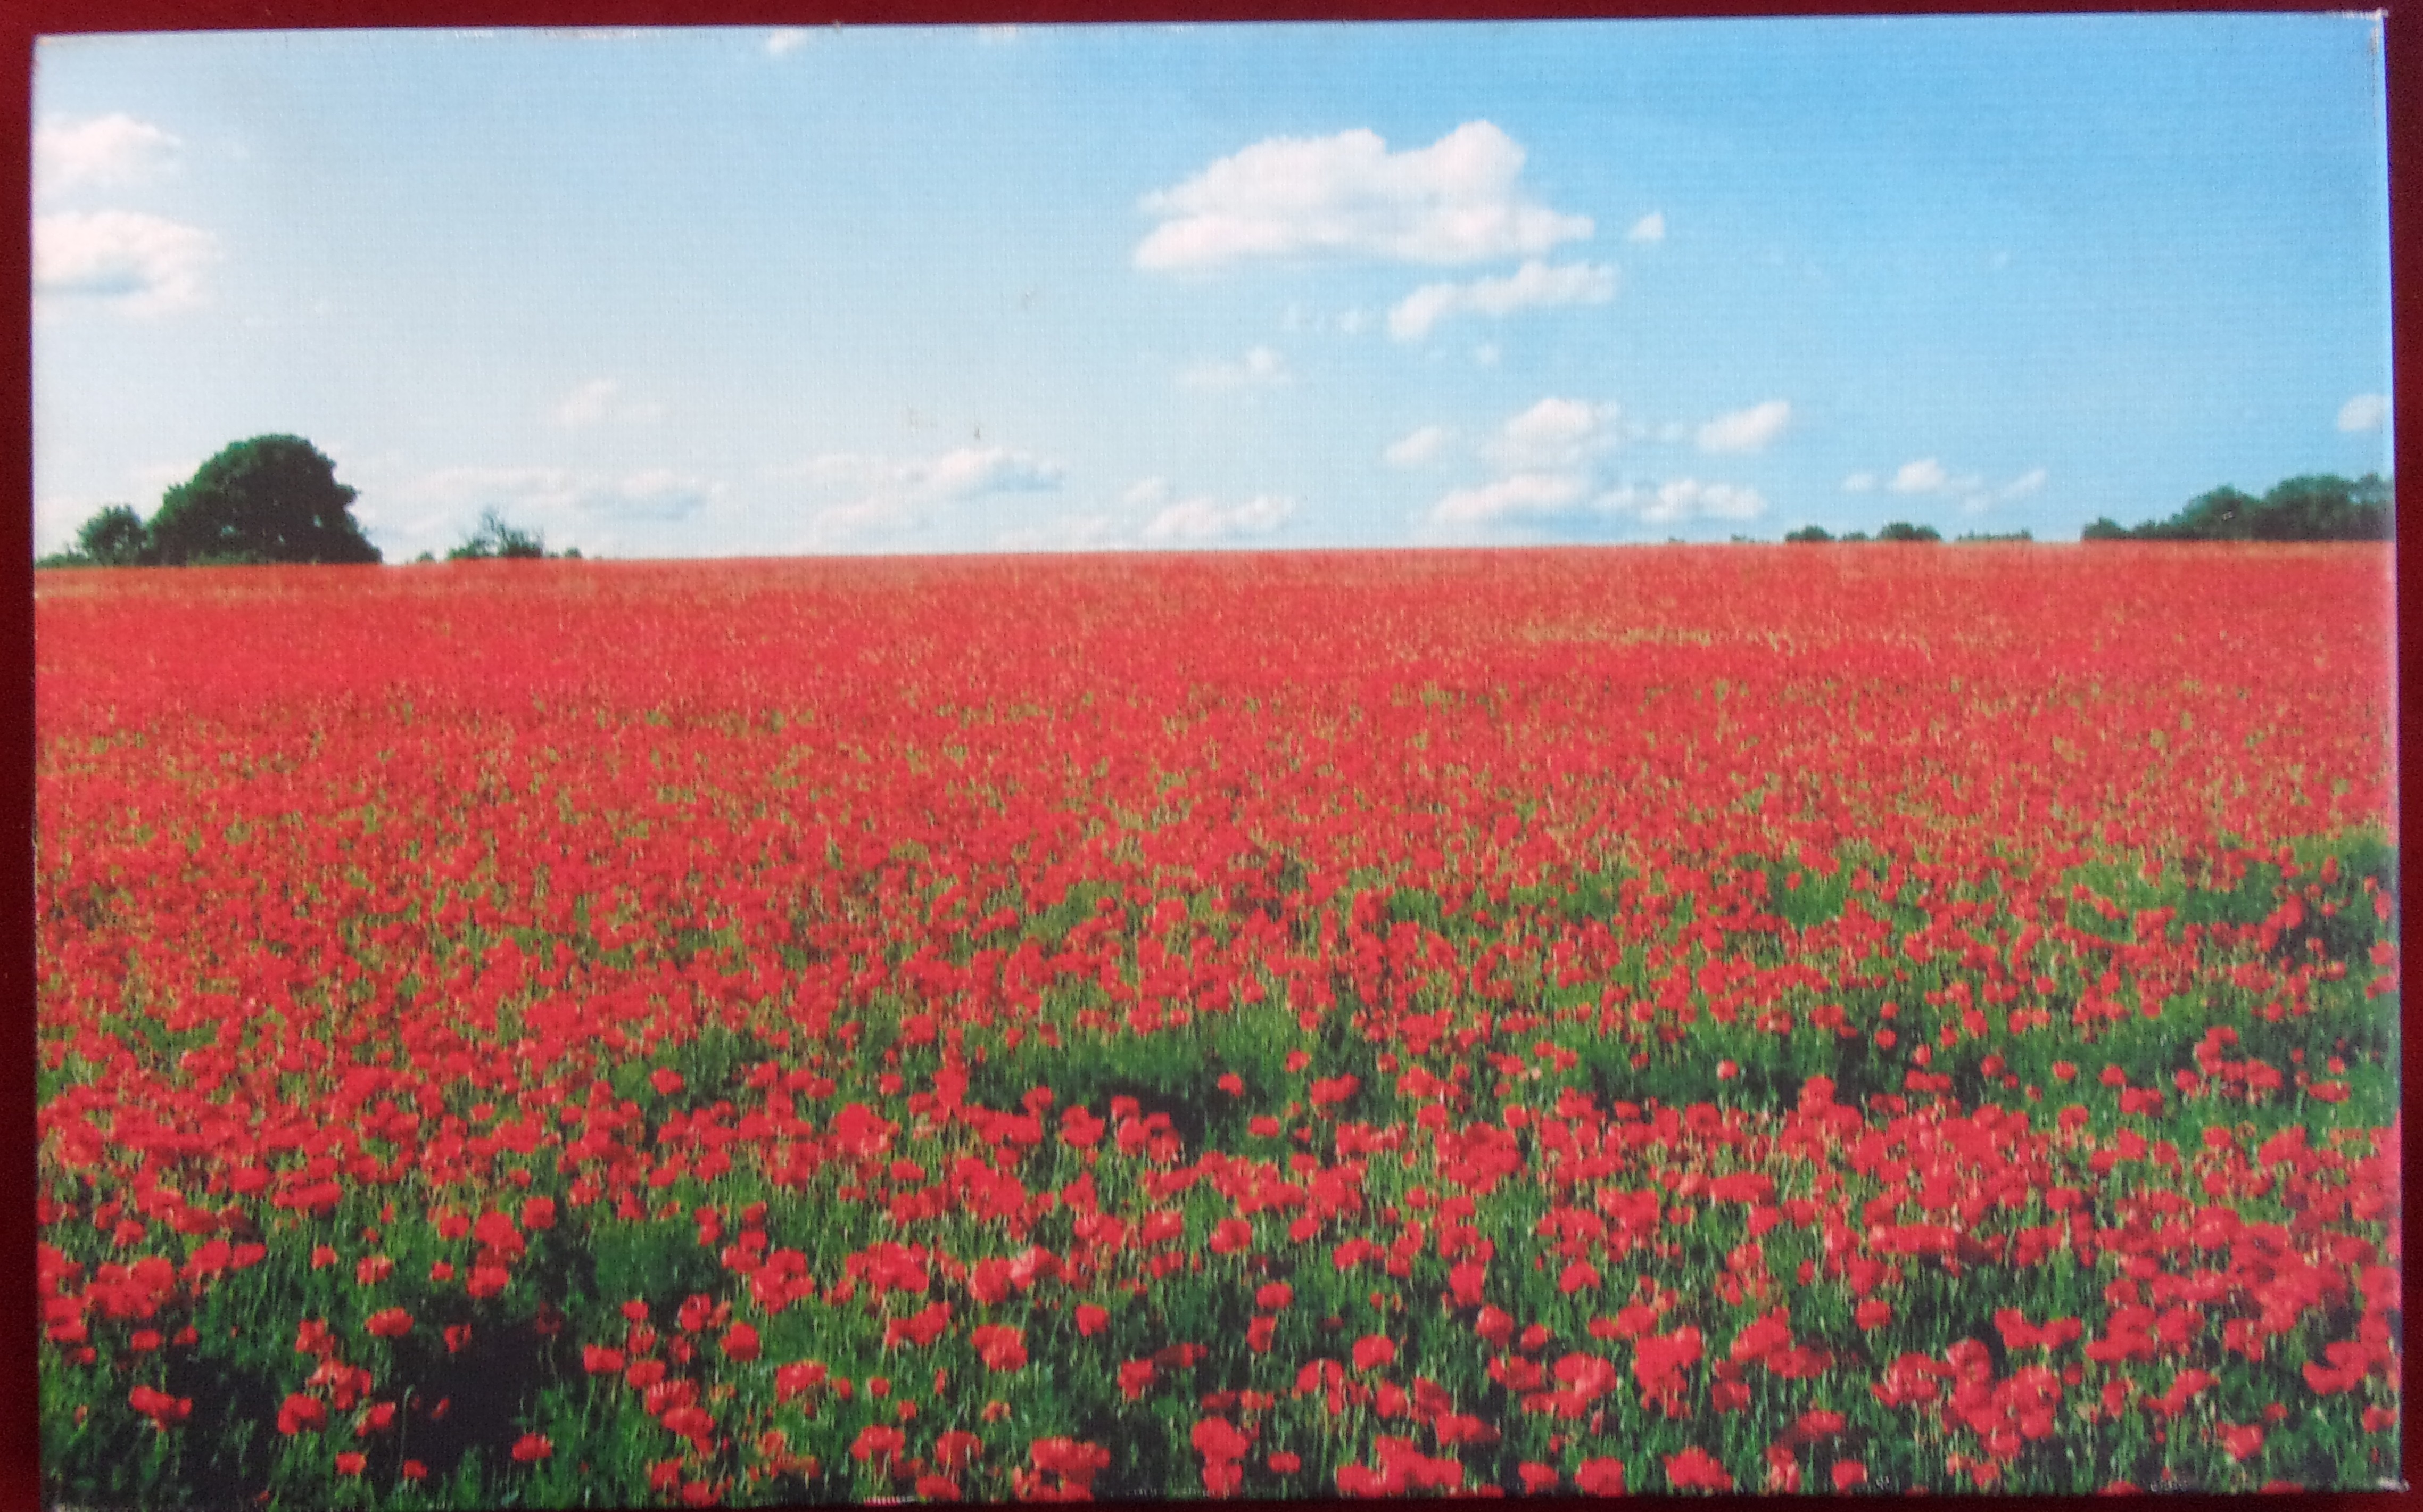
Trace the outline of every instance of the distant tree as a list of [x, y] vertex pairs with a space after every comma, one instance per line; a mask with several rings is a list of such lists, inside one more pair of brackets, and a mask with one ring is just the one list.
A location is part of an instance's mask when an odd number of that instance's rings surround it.
[[1865, 532], [1854, 531], [1845, 533], [1837, 539], [1841, 542], [1846, 544], [1865, 543], [1871, 539]]
[[150, 559], [150, 546], [148, 529], [134, 507], [121, 503], [103, 506], [78, 528], [74, 544], [36, 559], [37, 568], [138, 565]]
[[1936, 543], [1941, 540], [1940, 533], [1932, 526], [1922, 524], [1915, 525], [1902, 521], [1892, 521], [1881, 527], [1876, 535], [1878, 541], [1894, 542]]
[[511, 560], [542, 559], [547, 555], [542, 534], [522, 530], [509, 523], [493, 505], [483, 510], [472, 533], [446, 554], [449, 561], [505, 559]]
[[99, 565], [114, 566], [140, 565], [150, 558], [152, 545], [150, 529], [139, 515], [130, 504], [119, 503], [104, 506], [78, 528], [77, 549], [81, 555]]
[[232, 444], [203, 463], [191, 479], [169, 489], [149, 529], [155, 558], [164, 564], [298, 563], [375, 564], [382, 559], [350, 513], [356, 490], [336, 482], [333, 464], [307, 440], [292, 436], [261, 436]]
[[2390, 540], [2394, 535], [2394, 491], [2389, 482], [2371, 474], [2354, 481], [2326, 474], [2294, 476], [2276, 485], [2260, 500], [2226, 485], [2199, 496], [2169, 518], [2125, 529], [2107, 517], [2096, 519], [2082, 531], [2082, 540], [2237, 541]]
[[2393, 497], [2388, 485], [2376, 474], [2352, 482], [2333, 475], [2303, 475], [2284, 480], [2267, 492], [2253, 522], [2254, 538], [2264, 540], [2387, 540], [2393, 536]]
[[2012, 533], [1968, 533], [1956, 538], [1957, 543], [2024, 543], [2033, 541], [2033, 534], [2027, 528]]
[[1829, 532], [1820, 526], [1813, 524], [1787, 533], [1783, 538], [1786, 543], [1803, 544], [1830, 542], [1833, 538]]

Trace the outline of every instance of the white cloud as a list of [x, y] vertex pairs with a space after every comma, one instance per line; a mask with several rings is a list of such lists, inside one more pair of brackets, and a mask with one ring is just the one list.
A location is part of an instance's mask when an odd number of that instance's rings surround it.
[[765, 40], [765, 50], [769, 56], [778, 57], [784, 56], [803, 46], [811, 40], [813, 33], [809, 28], [788, 27], [775, 29], [769, 32]]
[[1292, 381], [1282, 354], [1267, 346], [1256, 346], [1236, 361], [1206, 361], [1180, 373], [1179, 381], [1183, 387], [1211, 391], [1275, 387]]
[[1453, 434], [1448, 427], [1434, 424], [1421, 427], [1392, 442], [1383, 453], [1384, 460], [1391, 466], [1401, 468], [1417, 468], [1433, 460]]
[[610, 378], [600, 378], [582, 384], [554, 406], [550, 414], [555, 424], [567, 429], [584, 428], [604, 423], [642, 423], [661, 419], [662, 406], [653, 402], [624, 400], [620, 382]]
[[1003, 447], [966, 447], [931, 456], [898, 459], [847, 453], [823, 454], [775, 473], [777, 477], [803, 484], [814, 493], [850, 495], [816, 504], [807, 515], [807, 545], [828, 546], [871, 533], [897, 533], [922, 528], [944, 507], [988, 495], [1056, 490], [1066, 473], [1062, 465]]
[[1453, 491], [1440, 500], [1428, 516], [1433, 525], [1468, 527], [1572, 522], [1629, 517], [1648, 524], [1670, 525], [1701, 518], [1739, 520], [1765, 514], [1766, 502], [1755, 488], [1685, 477], [1652, 485], [1627, 483], [1590, 498], [1588, 479], [1574, 472], [1529, 471], [1514, 473], [1480, 486]]
[[1698, 427], [1696, 441], [1702, 451], [1713, 453], [1740, 453], [1760, 451], [1785, 428], [1791, 418], [1791, 406], [1785, 401], [1776, 398], [1735, 412], [1720, 415]]
[[2003, 485], [1999, 491], [1999, 496], [2005, 501], [2026, 497], [2040, 490], [2048, 480], [2048, 470], [2039, 466], [2020, 475]]
[[182, 145], [178, 137], [158, 127], [119, 113], [80, 121], [48, 120], [36, 129], [34, 143], [34, 174], [38, 194], [46, 195], [87, 185], [117, 187], [144, 182], [167, 167]]
[[1892, 492], [1902, 494], [1928, 493], [1942, 489], [1949, 481], [1947, 473], [1937, 459], [1930, 457], [1909, 461], [1899, 469], [1886, 485]]
[[1636, 222], [1626, 233], [1626, 240], [1638, 243], [1656, 243], [1665, 240], [1666, 225], [1662, 212], [1652, 212]]
[[2337, 429], [2342, 432], [2356, 433], [2380, 428], [2390, 414], [2389, 402], [2385, 396], [2378, 393], [2362, 393], [2350, 398], [2340, 408], [2337, 418]]
[[500, 468], [463, 467], [441, 470], [407, 481], [385, 499], [356, 510], [385, 536], [392, 533], [407, 550], [420, 547], [441, 549], [468, 535], [483, 510], [493, 508], [510, 524], [544, 534], [551, 548], [596, 542], [598, 530], [617, 524], [679, 521], [692, 517], [722, 493], [720, 483], [658, 468], [616, 475], [548, 467]]
[[1481, 279], [1465, 283], [1440, 282], [1422, 285], [1394, 308], [1387, 318], [1390, 333], [1401, 341], [1417, 340], [1427, 335], [1439, 318], [1465, 311], [1501, 317], [1518, 309], [1607, 303], [1614, 297], [1619, 277], [1614, 266], [1581, 263], [1553, 266], [1535, 259], [1525, 262], [1515, 273], [1504, 277]]
[[1620, 443], [1620, 407], [1613, 404], [1595, 405], [1585, 401], [1549, 397], [1505, 422], [1488, 448], [1491, 455], [1509, 472], [1568, 469]]
[[1767, 503], [1755, 488], [1720, 483], [1704, 483], [1688, 477], [1668, 481], [1652, 491], [1627, 489], [1623, 492], [1643, 521], [1667, 525], [1702, 517], [1734, 520], [1752, 518], [1764, 513]]
[[937, 457], [915, 473], [920, 486], [938, 499], [956, 501], [990, 493], [1047, 491], [1058, 486], [1066, 471], [1060, 465], [1005, 448], [959, 448]]
[[1481, 525], [1561, 518], [1574, 515], [1588, 487], [1585, 478], [1574, 473], [1523, 470], [1476, 487], [1454, 490], [1439, 500], [1429, 514], [1434, 523], [1453, 525]]
[[198, 303], [202, 270], [217, 257], [217, 242], [209, 231], [147, 214], [113, 210], [88, 213], [70, 212], [36, 216], [33, 229], [33, 284], [38, 296], [96, 299], [129, 315], [153, 314]]
[[1150, 508], [1163, 502], [1168, 498], [1169, 486], [1165, 479], [1158, 476], [1148, 476], [1132, 485], [1121, 496], [1121, 502], [1132, 508]]
[[1872, 491], [1877, 487], [1878, 480], [1873, 471], [1859, 470], [1846, 475], [1842, 482], [1841, 487], [1844, 492], [1861, 493]]
[[974, 35], [977, 41], [983, 44], [996, 46], [1015, 41], [1021, 34], [1021, 28], [1014, 24], [988, 24], [976, 27]]
[[1430, 147], [1391, 153], [1380, 135], [1364, 128], [1321, 138], [1269, 138], [1215, 162], [1180, 184], [1144, 196], [1140, 208], [1160, 222], [1135, 248], [1137, 266], [1159, 271], [1214, 266], [1244, 259], [1322, 253], [1446, 264], [1541, 253], [1560, 243], [1592, 234], [1590, 217], [1561, 214], [1528, 199], [1518, 185], [1525, 151], [1495, 124], [1478, 119], [1458, 127]]
[[1296, 503], [1291, 499], [1264, 495], [1232, 505], [1221, 505], [1208, 498], [1196, 498], [1174, 503], [1157, 513], [1142, 531], [1146, 540], [1159, 542], [1200, 543], [1242, 536], [1266, 535], [1279, 530], [1294, 513]]

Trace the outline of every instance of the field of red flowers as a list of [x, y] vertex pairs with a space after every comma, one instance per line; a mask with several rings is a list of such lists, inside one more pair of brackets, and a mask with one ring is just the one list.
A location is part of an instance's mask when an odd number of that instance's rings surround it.
[[61, 1502], [330, 1508], [1579, 1491], [2375, 1487], [2399, 1467], [2397, 805], [2386, 548], [1892, 548], [55, 572], [37, 583], [41, 1406], [46, 1487]]

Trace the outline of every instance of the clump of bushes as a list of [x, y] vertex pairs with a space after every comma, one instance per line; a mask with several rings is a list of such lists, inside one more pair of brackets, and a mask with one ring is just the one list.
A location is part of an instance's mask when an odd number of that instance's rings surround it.
[[2389, 540], [2394, 536], [2394, 494], [2391, 484], [2374, 473], [2354, 481], [2326, 474], [2294, 476], [2276, 485], [2259, 500], [2227, 485], [2207, 492], [2168, 518], [2127, 528], [2100, 517], [2083, 530], [2083, 541], [2319, 541]]

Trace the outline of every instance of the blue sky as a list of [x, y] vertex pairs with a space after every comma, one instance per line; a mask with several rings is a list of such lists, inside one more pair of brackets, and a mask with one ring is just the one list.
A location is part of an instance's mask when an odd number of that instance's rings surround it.
[[55, 549], [103, 502], [155, 509], [162, 491], [230, 440], [274, 431], [310, 438], [361, 493], [356, 511], [391, 562], [459, 541], [483, 507], [589, 553], [623, 556], [1664, 541], [1913, 521], [2066, 539], [2098, 514], [2134, 523], [2226, 481], [2257, 491], [2299, 471], [2388, 472], [2389, 302], [2383, 72], [2371, 17], [2216, 15], [1358, 25], [164, 35], [45, 39], [36, 69], [36, 549]]

